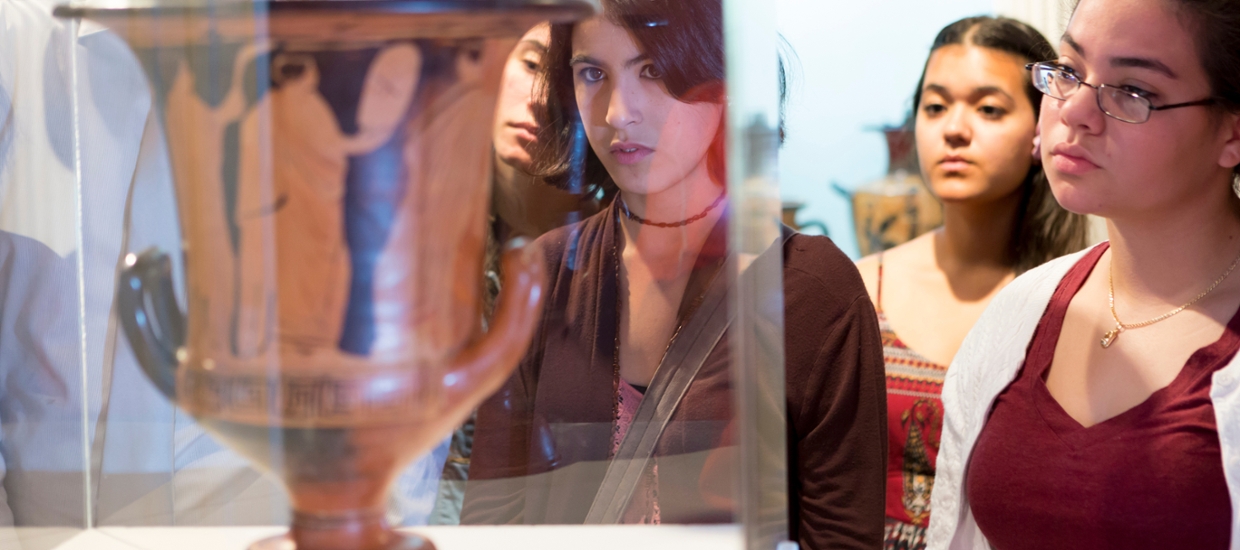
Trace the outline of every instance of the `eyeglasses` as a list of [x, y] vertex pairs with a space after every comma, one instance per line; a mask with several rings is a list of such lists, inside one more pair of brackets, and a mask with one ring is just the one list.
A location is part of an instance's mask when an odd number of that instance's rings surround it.
[[1099, 109], [1108, 116], [1124, 122], [1137, 124], [1146, 122], [1153, 111], [1160, 111], [1184, 107], [1214, 104], [1218, 100], [1212, 97], [1196, 101], [1160, 106], [1154, 106], [1144, 94], [1108, 84], [1094, 85], [1085, 82], [1072, 70], [1052, 62], [1039, 62], [1026, 65], [1026, 69], [1031, 70], [1033, 83], [1036, 89], [1046, 95], [1059, 100], [1066, 100], [1084, 85], [1094, 89]]

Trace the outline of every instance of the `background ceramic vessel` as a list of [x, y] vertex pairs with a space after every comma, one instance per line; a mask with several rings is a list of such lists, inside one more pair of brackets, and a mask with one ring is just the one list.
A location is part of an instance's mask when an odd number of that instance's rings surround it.
[[126, 9], [59, 8], [56, 15], [95, 19], [127, 40], [148, 72], [169, 146], [184, 241], [186, 314], [176, 304], [169, 258], [157, 250], [129, 256], [118, 290], [121, 317], [135, 353], [154, 383], [216, 436], [285, 481], [295, 514], [289, 536], [258, 543], [255, 548], [345, 549], [432, 548], [428, 541], [394, 533], [384, 522], [387, 489], [402, 466], [431, 447], [504, 381], [527, 346], [540, 310], [542, 262], [517, 246], [504, 254], [505, 291], [488, 332], [480, 330], [480, 299], [491, 160], [490, 131], [502, 65], [519, 35], [541, 20], [570, 21], [592, 13], [587, 3], [567, 0], [276, 1]]
[[885, 136], [889, 154], [887, 174], [882, 178], [862, 185], [850, 192], [836, 185], [835, 190], [850, 199], [859, 253], [863, 257], [892, 248], [940, 226], [942, 222], [942, 205], [929, 190], [920, 175], [915, 150], [914, 136], [910, 126], [906, 125], [881, 128]]

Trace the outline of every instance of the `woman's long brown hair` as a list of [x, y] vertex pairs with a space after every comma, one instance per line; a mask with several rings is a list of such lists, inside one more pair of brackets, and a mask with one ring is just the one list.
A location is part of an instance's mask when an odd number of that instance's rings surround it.
[[[1021, 273], [1057, 257], [1081, 250], [1087, 246], [1087, 220], [1085, 216], [1067, 211], [1058, 204], [1050, 190], [1049, 183], [1040, 163], [1035, 163], [1028, 172], [1021, 187], [1022, 197], [1017, 221], [1013, 228], [1009, 246], [1009, 263], [1017, 273]], [[1053, 60], [1058, 55], [1047, 39], [1028, 24], [1010, 18], [981, 16], [959, 20], [941, 30], [931, 48], [931, 54], [943, 46], [964, 44], [996, 50], [1015, 55], [1025, 62], [1035, 62]], [[1036, 122], [1040, 112], [1042, 94], [1034, 87], [1030, 76], [1026, 73], [1025, 82], [1026, 94], [1033, 107]], [[924, 68], [914, 95], [913, 110], [919, 110], [925, 76]]]

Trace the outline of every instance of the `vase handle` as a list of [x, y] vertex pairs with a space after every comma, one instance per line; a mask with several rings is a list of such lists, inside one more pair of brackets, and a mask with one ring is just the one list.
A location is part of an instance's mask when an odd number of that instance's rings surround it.
[[464, 406], [471, 408], [477, 406], [477, 402], [463, 403], [471, 400], [478, 401], [492, 394], [502, 386], [527, 349], [540, 317], [545, 277], [545, 266], [541, 251], [528, 240], [523, 238], [512, 241], [507, 247], [502, 257], [503, 284], [495, 314], [484, 337], [460, 353], [453, 361], [443, 379], [443, 386], [447, 393], [447, 407]]
[[175, 402], [176, 388], [177, 351], [185, 342], [185, 318], [177, 304], [173, 288], [171, 262], [168, 256], [152, 247], [139, 254], [128, 254], [118, 282], [118, 313], [127, 338], [139, 364], [148, 377], [163, 394]]

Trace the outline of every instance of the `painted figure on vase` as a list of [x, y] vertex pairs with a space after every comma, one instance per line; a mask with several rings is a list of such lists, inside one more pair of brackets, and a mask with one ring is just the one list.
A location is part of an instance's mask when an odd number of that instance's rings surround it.
[[927, 188], [919, 173], [914, 148], [913, 126], [911, 117], [903, 125], [882, 127], [888, 150], [887, 174], [879, 180], [866, 183], [851, 192], [835, 185], [836, 191], [846, 196], [852, 204], [852, 212], [859, 253], [864, 256], [883, 251], [913, 239], [941, 225], [943, 213], [941, 204]]

